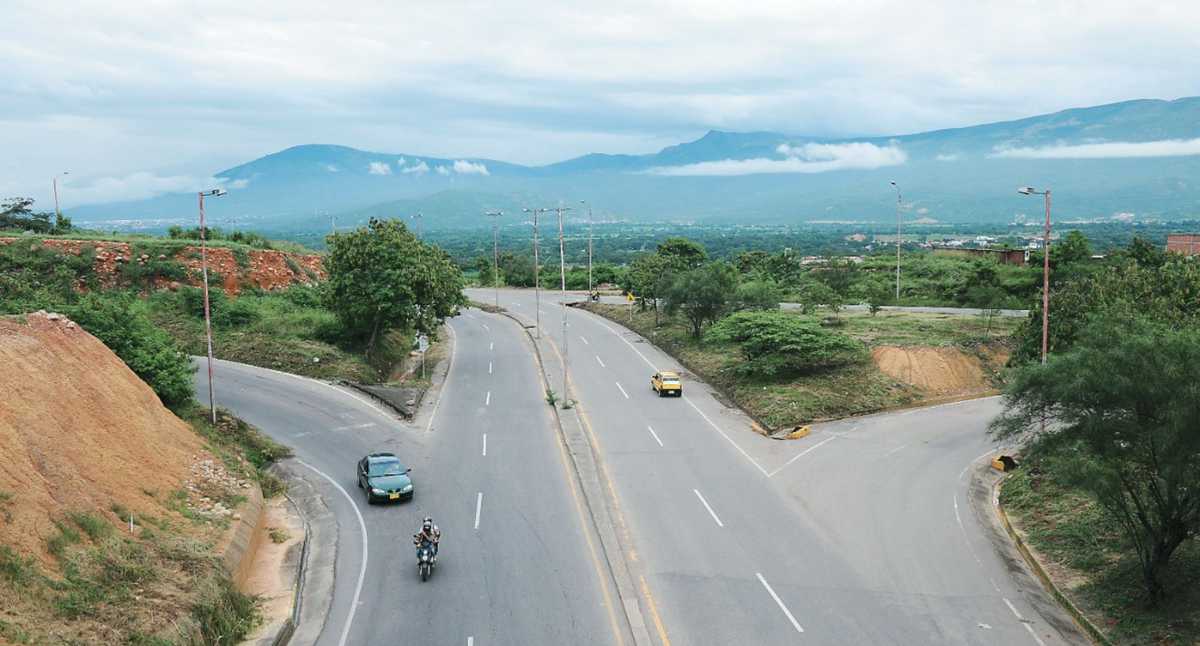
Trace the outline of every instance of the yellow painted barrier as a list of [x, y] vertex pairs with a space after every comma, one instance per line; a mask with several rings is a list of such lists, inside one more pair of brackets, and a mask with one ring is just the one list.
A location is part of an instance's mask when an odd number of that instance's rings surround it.
[[806, 425], [797, 427], [791, 432], [787, 436], [788, 439], [799, 439], [808, 436], [810, 433], [810, 427]]
[[993, 459], [991, 464], [992, 468], [1002, 472], [1007, 472], [1016, 469], [1017, 465], [1016, 461], [1013, 457], [1006, 455], [1000, 455]]

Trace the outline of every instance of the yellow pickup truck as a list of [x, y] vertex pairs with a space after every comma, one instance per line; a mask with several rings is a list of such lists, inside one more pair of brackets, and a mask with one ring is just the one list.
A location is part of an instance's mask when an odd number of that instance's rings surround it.
[[677, 372], [667, 371], [655, 372], [651, 379], [651, 384], [652, 388], [660, 397], [671, 394], [678, 396], [682, 396], [682, 385], [680, 377]]

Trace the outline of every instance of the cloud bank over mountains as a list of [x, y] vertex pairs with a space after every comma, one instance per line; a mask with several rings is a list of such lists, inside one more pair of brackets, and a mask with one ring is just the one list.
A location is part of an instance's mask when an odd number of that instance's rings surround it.
[[746, 159], [727, 159], [672, 166], [655, 167], [645, 171], [650, 174], [669, 176], [730, 176], [778, 173], [817, 173], [853, 169], [873, 169], [904, 164], [908, 158], [907, 153], [894, 143], [886, 146], [879, 146], [865, 141], [833, 144], [807, 143], [796, 146], [786, 143], [781, 144], [775, 149], [784, 159], [776, 159], [761, 157]]
[[1200, 155], [1200, 138], [1184, 140], [1165, 140], [1142, 142], [1112, 142], [1069, 145], [1058, 145], [1039, 147], [999, 147], [989, 156], [999, 158], [1038, 159], [1090, 159], [1168, 157]]

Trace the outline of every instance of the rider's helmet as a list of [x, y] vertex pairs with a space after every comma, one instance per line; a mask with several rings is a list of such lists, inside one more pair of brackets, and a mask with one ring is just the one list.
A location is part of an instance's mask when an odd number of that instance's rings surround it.
[[431, 517], [425, 517], [422, 525], [422, 529], [426, 531], [431, 530], [433, 522]]

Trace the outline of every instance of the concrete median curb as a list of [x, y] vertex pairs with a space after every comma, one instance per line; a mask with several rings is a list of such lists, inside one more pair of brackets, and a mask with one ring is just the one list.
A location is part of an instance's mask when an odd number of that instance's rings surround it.
[[1104, 635], [1053, 582], [1044, 568], [1012, 524], [1005, 510], [999, 502], [999, 492], [1002, 485], [1011, 474], [1007, 474], [992, 485], [992, 501], [1002, 525], [1018, 551], [1045, 588], [1093, 642], [1107, 646], [1113, 645]]
[[[629, 568], [617, 529], [610, 514], [608, 501], [605, 495], [605, 477], [583, 427], [576, 402], [571, 408], [561, 411], [557, 406], [553, 406], [555, 424], [562, 442], [570, 458], [576, 480], [580, 487], [590, 516], [616, 589], [627, 624], [637, 646], [654, 646], [640, 607], [640, 597]], [[524, 322], [506, 311], [500, 310], [500, 314], [517, 323], [530, 339], [546, 391], [550, 390], [549, 378], [539, 343]]]

